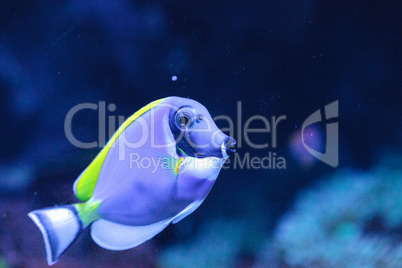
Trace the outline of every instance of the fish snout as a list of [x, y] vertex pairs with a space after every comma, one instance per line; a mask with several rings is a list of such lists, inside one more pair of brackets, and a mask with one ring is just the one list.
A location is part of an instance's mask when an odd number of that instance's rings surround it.
[[230, 137], [226, 137], [225, 141], [222, 144], [221, 148], [223, 157], [228, 157], [232, 155], [236, 152], [236, 141], [234, 138]]

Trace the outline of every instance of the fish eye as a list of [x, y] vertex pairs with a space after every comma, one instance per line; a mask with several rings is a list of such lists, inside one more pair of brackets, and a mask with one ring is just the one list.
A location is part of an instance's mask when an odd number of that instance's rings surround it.
[[175, 121], [176, 121], [177, 126], [181, 128], [182, 129], [188, 128], [192, 126], [194, 122], [194, 117], [195, 117], [193, 112], [192, 109], [186, 108], [182, 108], [184, 109], [181, 109], [177, 112]]
[[180, 125], [183, 127], [188, 125], [190, 121], [190, 120], [187, 115], [182, 115], [181, 117], [180, 115], [179, 122], [180, 120]]

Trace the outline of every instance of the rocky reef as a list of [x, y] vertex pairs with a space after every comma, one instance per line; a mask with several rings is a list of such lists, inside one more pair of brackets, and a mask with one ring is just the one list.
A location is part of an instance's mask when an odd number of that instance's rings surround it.
[[336, 172], [329, 178], [323, 178], [315, 186], [300, 193], [294, 204], [294, 208], [284, 215], [276, 227], [272, 237], [267, 242], [261, 253], [258, 266], [264, 267], [268, 264], [274, 266], [297, 267], [396, 267], [402, 264], [402, 170], [401, 164], [402, 160], [400, 156], [393, 155], [388, 157], [369, 171], [364, 172], [350, 169]]

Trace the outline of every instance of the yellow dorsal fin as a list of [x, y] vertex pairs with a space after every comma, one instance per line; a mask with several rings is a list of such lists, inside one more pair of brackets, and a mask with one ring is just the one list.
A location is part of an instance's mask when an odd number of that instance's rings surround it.
[[92, 197], [100, 172], [105, 159], [110, 149], [114, 143], [124, 130], [139, 117], [143, 114], [159, 104], [163, 99], [159, 99], [145, 106], [139, 110], [127, 119], [119, 128], [105, 146], [96, 157], [90, 164], [77, 180], [77, 181], [74, 185], [74, 191], [78, 199], [82, 201], [87, 201]]

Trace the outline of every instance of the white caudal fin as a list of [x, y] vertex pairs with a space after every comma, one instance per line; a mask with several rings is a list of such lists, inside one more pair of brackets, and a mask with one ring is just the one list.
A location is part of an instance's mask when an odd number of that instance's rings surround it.
[[52, 265], [57, 262], [60, 257], [64, 252], [75, 240], [79, 236], [83, 229], [83, 225], [77, 214], [75, 207], [70, 205], [52, 208], [47, 208], [30, 212], [28, 215], [39, 228], [42, 233], [46, 247], [47, 259], [49, 265]]
[[107, 249], [112, 250], [123, 250], [132, 248], [137, 246], [141, 244], [150, 239], [167, 227], [172, 220], [173, 219], [169, 219], [158, 222], [145, 226], [129, 226], [111, 222], [104, 220], [98, 220], [93, 223], [91, 227], [91, 235], [93, 240], [100, 246]]

